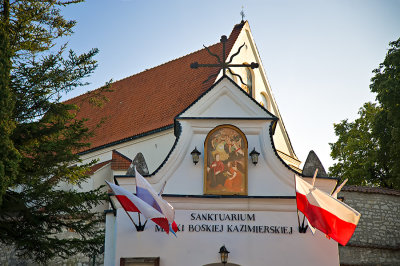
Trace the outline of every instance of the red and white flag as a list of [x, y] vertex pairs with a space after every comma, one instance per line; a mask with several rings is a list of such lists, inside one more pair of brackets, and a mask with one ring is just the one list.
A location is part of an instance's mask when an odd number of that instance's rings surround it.
[[296, 188], [296, 197], [297, 207], [307, 218], [311, 225], [336, 241], [342, 245], [346, 245], [352, 236], [361, 216], [360, 213], [350, 207], [337, 199], [313, 186], [295, 174]]
[[142, 214], [147, 219], [151, 220], [162, 228], [168, 235], [169, 231], [169, 224], [167, 219], [164, 215], [142, 200], [127, 190], [121, 187], [106, 181], [106, 182], [113, 191], [117, 199], [120, 203], [123, 208], [128, 212], [138, 212]]
[[165, 215], [171, 225], [174, 221], [175, 213], [173, 206], [166, 201], [159, 195], [157, 193], [147, 180], [135, 169], [136, 189], [136, 195], [145, 202], [160, 212]]

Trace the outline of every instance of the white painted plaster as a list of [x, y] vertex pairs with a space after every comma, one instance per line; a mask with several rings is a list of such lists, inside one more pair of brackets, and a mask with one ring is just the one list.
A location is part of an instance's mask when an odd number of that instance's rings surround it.
[[228, 79], [225, 78], [217, 83], [213, 89], [209, 91], [198, 101], [178, 117], [226, 117], [224, 118], [231, 117], [236, 118], [238, 117], [253, 118], [257, 117], [262, 118], [273, 118], [270, 114], [257, 105], [248, 97], [243, 93], [242, 89], [239, 88]]
[[142, 153], [145, 159], [150, 173], [156, 170], [163, 161], [172, 147], [175, 140], [175, 137], [173, 133], [173, 129], [169, 129], [160, 132], [122, 143], [96, 151], [88, 153], [81, 156], [83, 163], [96, 159], [100, 162], [106, 161], [112, 159], [112, 150], [116, 150], [127, 157], [133, 159], [140, 152]]
[[[265, 93], [270, 101], [270, 107], [268, 110], [273, 114], [279, 118], [278, 125], [275, 135], [274, 134], [275, 145], [277, 149], [295, 158], [297, 158], [294, 152], [287, 133], [281, 116], [270, 85], [263, 65], [248, 23], [246, 23], [239, 35], [228, 56], [228, 60], [238, 50], [241, 45], [245, 44], [240, 53], [240, 54], [233, 58], [232, 64], [236, 64], [256, 62], [259, 64], [259, 68], [253, 69], [253, 77], [254, 97], [257, 102], [262, 102], [261, 93]], [[244, 69], [240, 68], [235, 68], [233, 72], [243, 77], [247, 76]], [[222, 72], [220, 72], [218, 78], [222, 77]], [[240, 81], [236, 78], [236, 82], [240, 85]]]
[[[181, 126], [181, 133], [175, 147], [159, 171], [147, 179], [157, 192], [167, 181], [164, 193], [171, 195], [165, 197], [176, 209], [176, 222], [181, 225], [198, 224], [216, 225], [215, 221], [190, 221], [190, 214], [194, 212], [233, 213], [256, 213], [256, 221], [247, 222], [251, 225], [275, 225], [291, 227], [293, 234], [267, 234], [220, 232], [178, 232], [178, 237], [155, 231], [155, 225], [149, 221], [145, 231], [138, 233], [124, 211], [118, 209], [116, 221], [107, 220], [107, 243], [114, 243], [115, 250], [106, 251], [106, 259], [118, 265], [121, 257], [160, 257], [160, 265], [202, 265], [219, 262], [219, 249], [224, 243], [230, 251], [230, 262], [240, 265], [333, 265], [339, 265], [338, 244], [318, 232], [314, 237], [311, 233], [301, 234], [297, 231], [297, 210], [295, 201], [294, 172], [284, 165], [274, 150], [270, 135], [271, 115], [251, 100], [228, 80], [223, 80], [177, 118]], [[254, 166], [249, 159], [248, 170], [248, 198], [203, 198], [204, 170], [204, 142], [208, 133], [215, 127], [224, 124], [234, 125], [244, 133], [248, 141], [248, 152], [254, 148], [260, 152], [259, 163]], [[90, 154], [84, 158], [110, 158], [111, 150], [116, 147], [119, 152], [131, 158], [140, 151], [145, 154], [146, 160], [153, 170], [164, 160], [175, 139], [170, 130]], [[261, 101], [260, 92], [266, 93], [270, 102], [270, 111], [281, 119], [273, 136], [275, 147], [291, 156], [295, 157], [264, 71], [262, 66], [254, 71], [255, 100]], [[243, 42], [248, 46], [232, 63], [238, 63], [255, 61], [262, 64], [247, 24], [232, 49], [234, 53]], [[330, 193], [336, 184], [336, 180], [318, 179], [316, 186]], [[135, 178], [120, 178], [117, 183], [130, 191], [135, 192]], [[199, 164], [194, 165], [190, 153], [196, 147], [201, 153]], [[160, 154], [155, 148], [155, 144], [164, 145]], [[137, 222], [137, 213], [132, 216]], [[255, 116], [264, 120], [254, 120]], [[244, 119], [228, 119], [238, 117]]]
[[[118, 212], [117, 219], [118, 226], [115, 265], [119, 263], [120, 257], [160, 257], [160, 264], [166, 266], [172, 265], [176, 266], [199, 265], [219, 262], [219, 249], [223, 244], [230, 251], [229, 262], [243, 265], [339, 265], [337, 242], [329, 240], [322, 234], [317, 232], [314, 236], [309, 232], [300, 235], [297, 230], [297, 217], [295, 211], [281, 212], [270, 211], [266, 212], [253, 210], [241, 211], [193, 210], [176, 210], [176, 220], [180, 226], [184, 225], [184, 232], [178, 232], [176, 239], [172, 234], [168, 235], [162, 232], [156, 232], [154, 223], [148, 221], [145, 231], [138, 233], [130, 220], [124, 212]], [[238, 225], [285, 226], [292, 229], [292, 234], [227, 232], [227, 225], [233, 226]], [[192, 220], [192, 213], [233, 214], [255, 214], [255, 221], [200, 221]], [[189, 232], [189, 225], [218, 225], [220, 230], [224, 225], [223, 232]], [[219, 201], [214, 199], [213, 205], [220, 205]], [[137, 214], [131, 215], [137, 221]]]
[[105, 240], [104, 251], [105, 249], [104, 258], [104, 265], [113, 265], [115, 260], [116, 243], [117, 229], [116, 218], [113, 213], [107, 213], [106, 217]]

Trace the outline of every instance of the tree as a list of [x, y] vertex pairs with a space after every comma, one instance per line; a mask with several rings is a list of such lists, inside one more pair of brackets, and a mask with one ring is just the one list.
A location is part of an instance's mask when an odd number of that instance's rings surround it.
[[[79, 252], [91, 254], [103, 244], [104, 232], [99, 224], [104, 218], [91, 210], [105, 198], [101, 188], [86, 192], [79, 187], [89, 178], [88, 173], [94, 162], [83, 164], [77, 152], [89, 146], [88, 139], [94, 133], [85, 126], [85, 120], [77, 120], [75, 115], [78, 107], [61, 102], [60, 95], [86, 84], [83, 79], [90, 75], [98, 65], [94, 58], [97, 53], [97, 48], [78, 56], [71, 50], [66, 55], [66, 44], [56, 50], [56, 39], [71, 34], [75, 21], [66, 20], [61, 14], [60, 8], [83, 1], [79, 0], [66, 1], [60, 0], [4, 0], [0, 5], [1, 16], [0, 41], [1, 60], [0, 65], [1, 84], [0, 91], [1, 100], [0, 113], [1, 122], [0, 127], [0, 179], [1, 183], [0, 198], [0, 242], [14, 246], [20, 256], [28, 257], [42, 264], [56, 256], [68, 257]], [[61, 238], [58, 234], [65, 231], [74, 232], [74, 238]], [[90, 96], [88, 100], [99, 102]], [[102, 90], [109, 90], [107, 85]]]
[[378, 145], [376, 138], [372, 135], [372, 124], [378, 110], [376, 104], [369, 103], [365, 103], [363, 107], [359, 110], [360, 117], [353, 122], [346, 120], [341, 121], [339, 124], [334, 124], [335, 135], [339, 137], [336, 143], [331, 143], [331, 157], [339, 161], [329, 168], [330, 175], [345, 178], [349, 178], [349, 184], [356, 184], [367, 185], [371, 184], [375, 185], [379, 185], [384, 176], [380, 171], [380, 166], [376, 165]]
[[375, 75], [370, 86], [371, 91], [377, 94], [376, 98], [381, 107], [375, 118], [373, 126], [373, 131], [378, 141], [379, 146], [378, 155], [378, 162], [382, 167], [385, 172], [385, 180], [386, 186], [400, 189], [400, 37], [398, 40], [390, 43], [390, 47], [384, 60], [377, 69], [374, 70]]
[[349, 178], [349, 184], [377, 186], [400, 189], [400, 79], [400, 39], [390, 43], [390, 47], [384, 61], [379, 67], [372, 72], [376, 74], [371, 80], [370, 90], [376, 94], [377, 103], [367, 103], [360, 109], [359, 113], [360, 117], [353, 122], [346, 120], [334, 125], [335, 133], [339, 139], [334, 143], [330, 143], [331, 149], [331, 157], [339, 161], [329, 168], [331, 175], [343, 178]]
[[[8, 20], [2, 20], [0, 23], [0, 206], [2, 203], [2, 196], [15, 179], [17, 175], [19, 158], [19, 154], [14, 145], [11, 139], [11, 135], [15, 127], [15, 122], [13, 119], [12, 112], [15, 102], [10, 87], [11, 55], [9, 40], [6, 28], [8, 24]], [[4, 5], [4, 14], [8, 14], [8, 7]], [[8, 18], [8, 15], [3, 16]]]

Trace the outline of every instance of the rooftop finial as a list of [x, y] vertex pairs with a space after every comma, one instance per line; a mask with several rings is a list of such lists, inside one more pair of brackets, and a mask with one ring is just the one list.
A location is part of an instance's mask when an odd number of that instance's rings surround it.
[[[225, 50], [226, 52], [226, 43], [228, 42], [228, 38], [224, 35], [222, 35], [220, 40], [222, 44], [222, 58], [215, 54], [211, 52], [209, 48], [203, 45], [210, 55], [211, 55], [217, 58], [218, 62], [218, 64], [200, 64], [197, 62], [190, 64], [191, 69], [196, 69], [200, 67], [218, 67], [222, 72], [223, 76], [226, 76], [226, 71], [230, 71], [228, 72], [233, 76], [234, 76], [238, 77], [243, 85], [248, 86], [243, 81], [240, 75], [233, 73], [230, 68], [233, 67], [245, 67], [253, 69], [259, 67], [258, 63], [253, 62], [250, 64], [246, 63], [240, 64], [231, 64], [233, 60], [233, 58], [239, 54], [241, 49], [245, 46], [245, 43], [239, 47], [236, 53], [232, 54], [229, 60], [227, 61], [226, 55]], [[209, 76], [209, 78], [202, 83], [204, 83], [208, 82], [211, 78], [217, 77], [219, 73], [215, 73], [215, 74]]]
[[241, 23], [244, 23], [244, 19], [245, 15], [243, 8], [244, 10], [244, 6], [242, 6], [242, 10], [241, 10], [240, 14], [242, 18]]

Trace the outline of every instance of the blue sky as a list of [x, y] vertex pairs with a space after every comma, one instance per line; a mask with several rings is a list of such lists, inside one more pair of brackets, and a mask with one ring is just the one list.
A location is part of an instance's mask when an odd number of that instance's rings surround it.
[[388, 48], [388, 43], [400, 37], [400, 1], [392, 0], [351, 0], [319, 1], [315, 0], [247, 1], [225, 0], [215, 1], [150, 1], [128, 0], [87, 0], [87, 2], [63, 9], [65, 16], [78, 22], [74, 34], [66, 39], [70, 48], [79, 53], [85, 52], [94, 47], [99, 48], [100, 52], [97, 57], [99, 67], [88, 80], [91, 84], [67, 95], [66, 99], [99, 87], [109, 79], [118, 80], [132, 75], [200, 49], [205, 45], [217, 43], [221, 35], [229, 35], [234, 25], [241, 20], [240, 13], [242, 6], [248, 20], [274, 95], [297, 156], [304, 162], [310, 150], [314, 150], [320, 158], [326, 169], [333, 164], [328, 143], [336, 141], [332, 125], [346, 118], [353, 120], [362, 104], [367, 101], [373, 101], [376, 97], [368, 90], [373, 69], [377, 68], [384, 58]]

